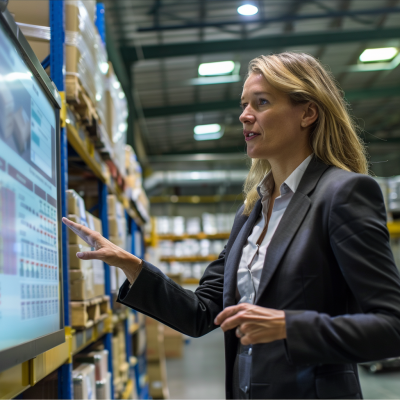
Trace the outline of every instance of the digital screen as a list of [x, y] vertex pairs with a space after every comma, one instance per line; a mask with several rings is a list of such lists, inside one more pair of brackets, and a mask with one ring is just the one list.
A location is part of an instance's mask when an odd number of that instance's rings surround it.
[[0, 24], [0, 351], [60, 330], [60, 301], [57, 208], [56, 142], [56, 115], [53, 107], [3, 27]]

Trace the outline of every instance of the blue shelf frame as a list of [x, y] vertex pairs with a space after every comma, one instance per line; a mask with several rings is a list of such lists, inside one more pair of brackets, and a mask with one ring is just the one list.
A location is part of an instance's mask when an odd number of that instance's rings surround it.
[[[45, 69], [50, 66], [50, 76], [60, 93], [65, 91], [65, 0], [49, 0], [49, 8], [51, 37], [50, 42], [50, 55], [42, 61], [42, 65]], [[69, 304], [70, 300], [69, 291], [69, 274], [68, 267], [69, 263], [68, 250], [68, 228], [63, 224], [62, 231], [62, 245], [63, 255], [62, 259], [63, 265], [62, 272], [63, 276], [64, 308], [64, 322], [66, 327], [71, 327]], [[65, 124], [60, 131], [61, 157], [61, 192], [62, 216], [68, 216], [66, 192], [68, 188], [68, 142]], [[72, 362], [68, 362], [58, 369], [58, 398], [63, 399], [73, 399]], [[106, 184], [100, 181], [98, 185], [99, 201], [99, 213], [103, 228], [103, 236], [109, 238], [108, 225], [107, 196], [108, 192]], [[105, 24], [105, 10], [103, 2], [97, 4], [97, 28], [104, 43], [106, 39]], [[103, 337], [104, 347], [109, 351], [108, 368], [112, 375], [111, 384], [112, 397], [114, 399], [112, 353], [112, 333], [108, 333]], [[132, 218], [128, 216], [129, 220], [129, 225], [132, 231], [132, 252], [142, 258], [144, 254], [144, 245], [143, 234], [141, 249], [135, 249], [135, 232], [140, 231], [140, 229]], [[135, 372], [139, 397], [149, 399], [148, 388], [146, 384], [142, 389], [140, 383], [144, 374], [139, 375], [139, 369], [137, 365]], [[126, 345], [127, 353], [126, 358], [128, 362], [132, 351], [132, 336], [129, 332], [128, 320], [125, 321]], [[111, 297], [111, 286], [110, 267], [104, 263], [105, 275], [105, 293]], [[146, 365], [146, 360], [144, 359], [141, 366]]]

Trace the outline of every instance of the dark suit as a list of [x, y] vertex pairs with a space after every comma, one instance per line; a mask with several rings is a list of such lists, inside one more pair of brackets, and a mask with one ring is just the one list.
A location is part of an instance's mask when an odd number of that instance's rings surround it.
[[[258, 306], [284, 310], [286, 315], [287, 339], [253, 346], [252, 372], [250, 398], [362, 398], [356, 363], [392, 357], [400, 355], [400, 278], [390, 248], [385, 209], [381, 191], [377, 183], [368, 176], [352, 173], [324, 164], [314, 157], [304, 174], [299, 186], [286, 210], [269, 246], [256, 300]], [[145, 262], [142, 270], [130, 291], [127, 282], [120, 288], [119, 301], [190, 336], [197, 337], [205, 334], [216, 328], [212, 321], [223, 308], [235, 305], [236, 275], [243, 248], [261, 211], [260, 199], [249, 217], [242, 215], [243, 207], [238, 211], [227, 245], [217, 260], [211, 263], [205, 272], [195, 293], [185, 290], [168, 278], [155, 267]], [[233, 368], [237, 351], [238, 341], [233, 330], [225, 333], [226, 375], [226, 398], [232, 398]]]

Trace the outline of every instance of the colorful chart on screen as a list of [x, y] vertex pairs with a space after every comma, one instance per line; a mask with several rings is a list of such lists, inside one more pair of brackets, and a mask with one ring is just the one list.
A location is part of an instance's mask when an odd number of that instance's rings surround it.
[[56, 149], [56, 119], [54, 110], [37, 82], [6, 34], [0, 26], [0, 328], [0, 350], [20, 344], [59, 330], [60, 324], [60, 308], [57, 203]]

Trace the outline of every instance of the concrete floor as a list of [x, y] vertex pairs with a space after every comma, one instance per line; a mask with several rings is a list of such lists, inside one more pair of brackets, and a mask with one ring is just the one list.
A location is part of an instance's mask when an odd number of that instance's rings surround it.
[[[225, 398], [224, 386], [224, 352], [223, 335], [222, 330], [218, 329], [203, 337], [196, 339], [191, 339], [189, 344], [185, 346], [183, 359], [171, 359], [167, 360], [167, 376], [170, 394], [170, 399], [221, 399]], [[371, 374], [364, 369], [359, 367], [360, 376], [363, 393], [365, 399], [400, 399], [400, 371], [388, 371]]]

